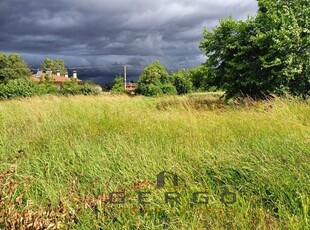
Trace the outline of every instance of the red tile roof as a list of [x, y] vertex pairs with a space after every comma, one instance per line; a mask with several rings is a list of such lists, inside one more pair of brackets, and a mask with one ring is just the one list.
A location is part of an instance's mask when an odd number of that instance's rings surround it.
[[126, 86], [126, 90], [130, 91], [134, 91], [136, 89], [137, 85], [136, 83], [127, 83]]

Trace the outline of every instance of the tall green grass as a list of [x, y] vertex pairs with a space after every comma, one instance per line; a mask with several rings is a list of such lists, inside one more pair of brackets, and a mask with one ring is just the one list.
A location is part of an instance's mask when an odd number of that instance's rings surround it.
[[[88, 229], [98, 228], [109, 229], [284, 229], [309, 229], [310, 159], [310, 111], [309, 103], [291, 99], [277, 99], [273, 101], [251, 103], [251, 105], [226, 105], [218, 99], [217, 95], [201, 95], [178, 97], [155, 98], [116, 96], [86, 96], [64, 97], [48, 96], [0, 102], [0, 169], [5, 170], [16, 156], [20, 156], [14, 172], [14, 180], [21, 181], [29, 176], [31, 185], [24, 193], [20, 209], [26, 206], [29, 201], [34, 202], [33, 210], [37, 207], [57, 206], [60, 200], [75, 218], [74, 222], [63, 221], [63, 228]], [[159, 189], [155, 188], [156, 176], [160, 171], [169, 171], [177, 174], [186, 181], [186, 187]], [[97, 198], [114, 191], [125, 191], [128, 196], [124, 205], [114, 205], [102, 202]], [[198, 191], [205, 191], [210, 194], [209, 205], [190, 205], [192, 194]], [[237, 194], [237, 203], [225, 205], [220, 201], [220, 195], [226, 187]], [[164, 193], [173, 190], [182, 193], [180, 204], [165, 204]], [[137, 202], [136, 191], [150, 191], [150, 203], [141, 208]], [[87, 198], [91, 197], [96, 200], [95, 208], [88, 205]], [[74, 191], [70, 190], [73, 181], [75, 185]], [[16, 188], [16, 196], [21, 189]]]

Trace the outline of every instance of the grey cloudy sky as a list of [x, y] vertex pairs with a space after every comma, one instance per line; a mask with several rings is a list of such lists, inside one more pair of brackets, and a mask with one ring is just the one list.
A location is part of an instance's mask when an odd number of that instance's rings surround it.
[[[38, 66], [45, 57], [54, 58], [62, 58], [68, 66], [89, 66], [128, 63], [134, 66], [144, 66], [157, 59], [161, 61], [167, 68], [175, 68], [196, 66], [205, 61], [204, 54], [198, 48], [199, 42], [202, 38], [203, 27], [212, 28], [217, 25], [220, 18], [232, 16], [236, 19], [244, 19], [249, 15], [255, 15], [257, 10], [257, 4], [255, 0], [154, 0], [62, 0], [0, 0], [0, 51], [8, 53], [17, 51], [32, 66]], [[114, 68], [102, 67], [100, 73], [100, 69], [80, 69], [81, 73], [96, 81], [108, 81], [119, 73]], [[139, 67], [131, 67], [133, 77], [140, 71]]]

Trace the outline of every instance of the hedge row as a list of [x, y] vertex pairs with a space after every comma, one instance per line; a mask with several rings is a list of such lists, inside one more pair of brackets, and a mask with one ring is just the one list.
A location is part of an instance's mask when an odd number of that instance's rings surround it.
[[78, 82], [74, 81], [70, 81], [62, 83], [61, 87], [57, 87], [53, 82], [43, 81], [42, 83], [38, 84], [31, 80], [25, 79], [15, 79], [9, 81], [5, 84], [0, 84], [0, 99], [7, 99], [23, 97], [28, 97], [38, 95], [52, 94], [63, 95], [94, 95], [99, 94], [101, 90], [99, 89], [93, 84], [89, 82], [86, 82], [82, 84], [78, 84]]

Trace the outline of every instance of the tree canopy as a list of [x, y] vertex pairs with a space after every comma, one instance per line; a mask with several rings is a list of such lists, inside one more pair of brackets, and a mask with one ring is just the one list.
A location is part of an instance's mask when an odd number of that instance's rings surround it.
[[68, 73], [67, 67], [66, 69], [65, 64], [63, 60], [61, 59], [57, 59], [53, 60], [48, 58], [45, 58], [41, 66], [41, 69], [45, 72], [49, 70], [53, 72], [54, 73], [56, 73], [57, 70], [59, 70], [61, 75], [64, 75], [67, 71]]
[[176, 94], [176, 90], [174, 86], [172, 85], [170, 77], [168, 73], [162, 64], [157, 60], [146, 67], [145, 67], [140, 76], [138, 82], [138, 92], [146, 96], [154, 96], [164, 94], [169, 94], [171, 95]]
[[6, 83], [10, 80], [23, 78], [27, 78], [31, 76], [31, 71], [29, 67], [19, 55], [15, 53], [10, 53], [12, 54], [7, 55], [4, 53], [0, 53], [0, 83]]
[[310, 89], [309, 62], [309, 1], [304, 0], [296, 1], [281, 0], [277, 1], [269, 0], [258, 0], [259, 9], [256, 18], [249, 17], [246, 21], [234, 21], [231, 17], [228, 19], [222, 19], [219, 26], [212, 31], [204, 30], [204, 40], [201, 41], [200, 48], [205, 52], [208, 59], [206, 65], [209, 69], [208, 84], [213, 85], [226, 91], [228, 97], [241, 96], [249, 96], [255, 98], [261, 98], [271, 93], [280, 93], [288, 92], [299, 95], [309, 95]]

